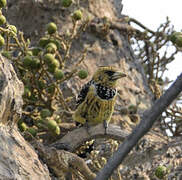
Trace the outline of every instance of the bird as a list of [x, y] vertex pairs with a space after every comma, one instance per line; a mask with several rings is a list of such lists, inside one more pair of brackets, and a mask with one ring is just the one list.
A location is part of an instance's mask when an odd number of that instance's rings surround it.
[[88, 127], [96, 125], [100, 123], [102, 123], [106, 134], [107, 127], [113, 113], [116, 100], [117, 92], [117, 81], [121, 78], [126, 77], [126, 74], [116, 69], [115, 67], [111, 66], [100, 66], [94, 74], [91, 80], [83, 86], [77, 98], [76, 105], [76, 109], [72, 116], [74, 121], [76, 121], [76, 125], [80, 124], [85, 126]]

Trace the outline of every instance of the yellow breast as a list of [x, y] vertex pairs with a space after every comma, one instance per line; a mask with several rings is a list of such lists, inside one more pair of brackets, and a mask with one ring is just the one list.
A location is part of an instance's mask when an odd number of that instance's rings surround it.
[[74, 114], [73, 117], [74, 120], [83, 124], [84, 124], [87, 120], [88, 124], [94, 125], [103, 122], [104, 120], [109, 121], [111, 118], [114, 108], [115, 101], [116, 95], [113, 99], [107, 100], [102, 99], [97, 96], [95, 90], [94, 86], [91, 86], [87, 95], [83, 103], [80, 104]]

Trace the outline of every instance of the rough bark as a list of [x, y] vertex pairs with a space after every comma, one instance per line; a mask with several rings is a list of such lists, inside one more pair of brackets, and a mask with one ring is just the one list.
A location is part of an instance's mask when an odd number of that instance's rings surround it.
[[33, 148], [24, 139], [18, 131], [15, 124], [21, 115], [22, 106], [23, 102], [21, 97], [24, 89], [23, 84], [19, 81], [12, 65], [9, 60], [5, 58], [0, 55], [0, 179], [4, 180], [13, 179], [23, 180], [28, 179], [33, 179], [48, 180], [50, 179], [48, 170], [39, 160], [38, 156]]
[[23, 87], [23, 83], [19, 81], [12, 65], [9, 60], [8, 60], [4, 58], [0, 55], [0, 111], [0, 123], [5, 124], [9, 122], [12, 124], [13, 121], [17, 121], [17, 120], [21, 114], [22, 109], [21, 108], [23, 103], [22, 99]]
[[69, 151], [73, 152], [77, 149], [84, 143], [87, 141], [94, 139], [100, 138], [115, 139], [113, 140], [123, 141], [129, 134], [130, 133], [126, 130], [122, 130], [119, 126], [113, 125], [109, 125], [107, 129], [107, 134], [105, 134], [105, 130], [102, 123], [98, 125], [93, 127], [90, 127], [88, 131], [87, 130], [85, 127], [82, 127], [74, 130], [65, 135], [65, 136], [51, 145], [51, 146], [55, 146], [64, 145]]

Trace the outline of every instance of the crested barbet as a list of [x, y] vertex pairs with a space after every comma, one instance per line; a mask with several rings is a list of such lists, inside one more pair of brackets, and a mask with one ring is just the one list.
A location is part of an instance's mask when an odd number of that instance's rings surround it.
[[114, 110], [114, 106], [116, 101], [117, 91], [116, 86], [117, 88], [117, 80], [121, 78], [126, 76], [125, 74], [119, 71], [115, 68], [111, 66], [102, 66], [98, 68], [98, 69], [95, 73], [92, 78], [88, 83], [84, 85], [79, 94], [77, 100], [77, 106], [76, 110], [73, 115], [73, 120], [75, 120], [77, 124], [86, 124], [88, 128], [88, 126], [96, 125], [102, 122], [105, 129], [105, 134], [109, 122], [111, 118], [112, 114]]

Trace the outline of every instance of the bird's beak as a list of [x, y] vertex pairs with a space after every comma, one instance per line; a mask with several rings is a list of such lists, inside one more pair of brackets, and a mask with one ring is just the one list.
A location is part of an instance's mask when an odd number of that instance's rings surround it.
[[112, 76], [112, 80], [116, 80], [121, 78], [126, 77], [126, 74], [118, 71], [119, 72], [115, 72]]

